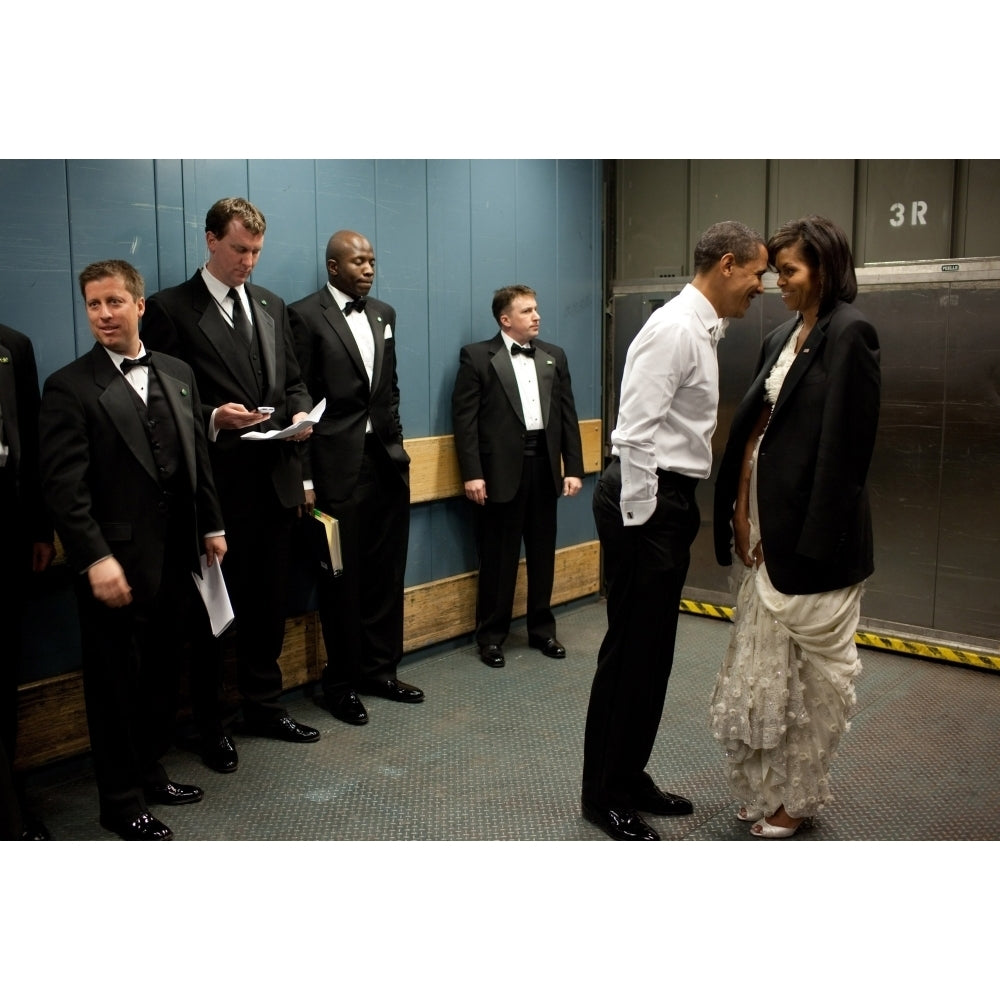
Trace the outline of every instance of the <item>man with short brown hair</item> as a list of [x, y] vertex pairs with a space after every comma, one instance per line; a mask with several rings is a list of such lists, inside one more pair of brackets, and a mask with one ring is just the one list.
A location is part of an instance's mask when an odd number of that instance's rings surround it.
[[[225, 198], [207, 211], [205, 233], [208, 262], [186, 282], [153, 294], [147, 302], [142, 336], [149, 347], [183, 358], [194, 370], [203, 402], [202, 411], [216, 483], [226, 522], [229, 552], [223, 568], [236, 617], [237, 678], [247, 733], [298, 743], [318, 741], [319, 731], [294, 721], [279, 701], [283, 688], [279, 659], [284, 639], [292, 527], [305, 501], [300, 457], [295, 442], [307, 438], [311, 427], [288, 440], [251, 442], [240, 439], [248, 429], [282, 429], [306, 417], [313, 403], [300, 377], [287, 310], [282, 299], [267, 289], [248, 283], [263, 246], [266, 224], [261, 211], [243, 198]], [[206, 632], [196, 641], [196, 666], [192, 674], [192, 692], [202, 760], [215, 771], [228, 772], [237, 769], [237, 749], [222, 727], [219, 693], [222, 669], [221, 643]]]
[[479, 560], [476, 639], [482, 662], [495, 669], [506, 665], [502, 647], [509, 633], [522, 539], [525, 547], [527, 571], [527, 628], [529, 645], [551, 658], [565, 658], [565, 649], [556, 637], [555, 619], [550, 607], [554, 576], [558, 497], [578, 495], [582, 487], [583, 467], [582, 444], [565, 351], [553, 343], [538, 340], [540, 318], [535, 291], [522, 283], [497, 289], [491, 309], [500, 329], [494, 338], [462, 347], [452, 399], [454, 439], [466, 497], [478, 506], [477, 537]]
[[89, 352], [47, 378], [40, 411], [40, 462], [45, 499], [71, 565], [77, 572], [76, 594], [80, 625], [85, 702], [103, 826], [127, 840], [169, 840], [173, 832], [149, 811], [148, 804], [185, 805], [201, 801], [200, 787], [171, 782], [159, 760], [170, 744], [176, 711], [178, 672], [189, 622], [207, 618], [195, 590], [191, 573], [201, 574], [200, 554], [210, 567], [227, 553], [222, 518], [212, 477], [197, 388], [189, 365], [172, 357], [146, 352], [138, 331], [145, 306], [142, 278], [128, 261], [112, 260], [88, 265], [79, 278], [95, 345]]

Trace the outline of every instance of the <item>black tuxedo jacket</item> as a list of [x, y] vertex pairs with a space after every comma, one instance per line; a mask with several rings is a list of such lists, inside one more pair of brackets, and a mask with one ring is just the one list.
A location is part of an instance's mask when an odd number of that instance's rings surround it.
[[30, 532], [30, 541], [52, 542], [51, 522], [42, 499], [38, 463], [38, 416], [40, 399], [35, 358], [30, 339], [5, 325], [0, 325], [0, 418], [3, 422], [3, 435], [8, 447], [6, 474], [13, 476], [16, 511], [4, 511], [6, 517], [15, 517], [15, 522], [6, 528], [19, 534], [27, 527]]
[[[493, 339], [463, 346], [452, 399], [453, 429], [459, 464], [463, 481], [485, 479], [488, 499], [493, 502], [506, 503], [514, 497], [521, 479], [526, 428], [513, 365], [499, 332]], [[562, 493], [564, 475], [582, 478], [584, 474], [581, 438], [565, 353], [559, 346], [536, 339], [531, 342], [536, 350], [534, 360], [538, 381], [542, 414], [554, 489], [558, 496]]]
[[[162, 494], [151, 446], [131, 388], [99, 343], [90, 352], [50, 376], [45, 382], [40, 415], [41, 471], [46, 500], [71, 565], [81, 573], [94, 562], [111, 554], [120, 562], [137, 601], [154, 597], [160, 585], [167, 527]], [[197, 386], [188, 364], [157, 352], [151, 360], [175, 420], [191, 494], [190, 565], [197, 572], [205, 533], [224, 529], [210, 466]]]
[[[817, 593], [848, 587], [870, 576], [874, 569], [871, 518], [866, 479], [874, 448], [880, 405], [880, 350], [876, 331], [855, 306], [841, 302], [819, 319], [787, 373], [758, 452], [758, 498], [764, 559], [773, 585], [785, 594]], [[746, 443], [764, 404], [764, 382], [798, 320], [797, 316], [772, 332], [763, 343], [753, 382], [735, 413], [715, 486], [714, 527], [716, 556], [721, 565], [731, 565], [731, 520]]]
[[408, 486], [410, 460], [404, 448], [399, 409], [399, 396], [395, 347], [396, 312], [388, 303], [368, 297], [365, 311], [374, 339], [373, 375], [370, 384], [357, 344], [343, 313], [327, 286], [288, 307], [302, 374], [309, 392], [317, 399], [327, 398], [326, 409], [307, 444], [306, 476], [313, 480], [318, 500], [344, 501], [356, 488], [364, 450], [367, 420], [371, 420], [373, 431], [391, 459], [404, 485]]
[[[256, 386], [248, 384], [238, 366], [233, 334], [198, 271], [186, 282], [153, 294], [147, 301], [141, 327], [142, 342], [150, 349], [179, 357], [193, 368], [202, 402], [202, 421], [206, 429], [213, 409], [228, 402], [242, 403], [249, 409], [268, 404], [276, 409], [271, 420], [252, 429], [263, 430], [288, 426], [294, 413], [311, 410], [312, 401], [301, 378], [287, 311], [283, 300], [266, 289], [249, 283], [245, 285], [259, 338], [264, 382], [263, 398], [259, 398]], [[225, 508], [259, 502], [261, 490], [271, 491], [283, 507], [295, 507], [304, 501], [299, 448], [292, 442], [248, 442], [240, 440], [241, 431], [222, 430], [209, 446], [216, 483]]]

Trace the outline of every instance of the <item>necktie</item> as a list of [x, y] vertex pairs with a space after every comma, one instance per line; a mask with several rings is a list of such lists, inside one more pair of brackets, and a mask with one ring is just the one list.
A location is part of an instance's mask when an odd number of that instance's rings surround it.
[[363, 297], [353, 299], [346, 304], [344, 308], [344, 314], [349, 315], [352, 311], [363, 312], [367, 301], [364, 297]]
[[242, 306], [241, 301], [235, 288], [229, 288], [228, 297], [233, 301], [233, 309], [232, 314], [234, 329], [236, 333], [247, 346], [252, 342], [253, 336], [252, 326]]
[[120, 365], [122, 373], [125, 374], [133, 368], [139, 366], [148, 366], [151, 357], [148, 353], [136, 359], [131, 359], [123, 358]]
[[522, 354], [529, 358], [533, 358], [535, 354], [535, 347], [531, 346], [523, 347], [515, 343], [511, 347], [511, 355], [516, 356]]

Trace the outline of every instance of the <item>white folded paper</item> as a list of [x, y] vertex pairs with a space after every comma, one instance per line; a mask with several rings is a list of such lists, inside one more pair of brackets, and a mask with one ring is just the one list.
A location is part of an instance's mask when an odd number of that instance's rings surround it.
[[235, 617], [219, 561], [216, 559], [211, 566], [207, 566], [207, 557], [201, 554], [201, 576], [192, 574], [210, 619], [213, 635], [219, 637], [232, 623]]
[[311, 410], [306, 418], [283, 429], [265, 432], [249, 431], [241, 435], [242, 439], [251, 441], [268, 440], [278, 440], [293, 437], [301, 431], [316, 424], [319, 420], [326, 408], [326, 399], [324, 398]]

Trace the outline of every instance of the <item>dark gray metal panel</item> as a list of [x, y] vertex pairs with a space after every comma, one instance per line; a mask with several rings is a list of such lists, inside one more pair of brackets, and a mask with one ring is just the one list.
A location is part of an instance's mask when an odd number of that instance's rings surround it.
[[855, 160], [771, 160], [770, 164], [769, 181], [770, 192], [768, 218], [768, 233], [773, 233], [785, 222], [811, 214], [824, 215], [839, 224], [852, 244], [855, 194]]
[[968, 163], [967, 215], [965, 221], [965, 240], [960, 252], [967, 257], [1000, 255], [1000, 160], [973, 160]]
[[689, 166], [687, 160], [624, 160], [619, 163], [617, 178], [617, 251], [616, 256], [617, 278], [663, 278], [685, 274], [690, 267], [688, 219]]
[[942, 297], [947, 299], [948, 330], [945, 361], [946, 383], [944, 410], [940, 535], [936, 583], [935, 628], [1000, 640], [1000, 431], [1000, 288], [958, 288]]
[[934, 599], [940, 507], [942, 419], [945, 384], [945, 335], [948, 314], [941, 302], [942, 292], [917, 288], [888, 290], [862, 287], [857, 303], [877, 330], [881, 346], [882, 404], [878, 436], [869, 476], [874, 526], [875, 572], [867, 585], [861, 611], [868, 617], [904, 623], [915, 628], [934, 628]]
[[738, 220], [764, 234], [766, 226], [767, 182], [767, 160], [692, 160], [691, 165], [690, 213], [691, 221], [687, 259], [689, 275], [693, 270], [694, 248], [701, 233], [717, 221]]
[[[869, 479], [873, 511], [876, 569], [865, 590], [861, 613], [868, 619], [903, 626], [908, 634], [945, 634], [990, 645], [1000, 641], [1000, 365], [1000, 283], [990, 262], [961, 262], [859, 271], [860, 292], [857, 304], [875, 326], [880, 338], [883, 386], [881, 418]], [[720, 347], [720, 410], [713, 448], [717, 464], [726, 441], [731, 417], [750, 380], [763, 335], [788, 317], [769, 275], [767, 294], [757, 299], [745, 319], [732, 322]], [[694, 544], [686, 591], [708, 601], [728, 598], [728, 572], [715, 564], [712, 540], [712, 481], [699, 485], [697, 497], [703, 526]], [[676, 295], [680, 284], [621, 291], [615, 295], [615, 354], [619, 378], [625, 350], [654, 304]]]
[[954, 193], [955, 160], [872, 160], [865, 163], [866, 183], [863, 259], [856, 263], [944, 259], [951, 256], [952, 217]]

